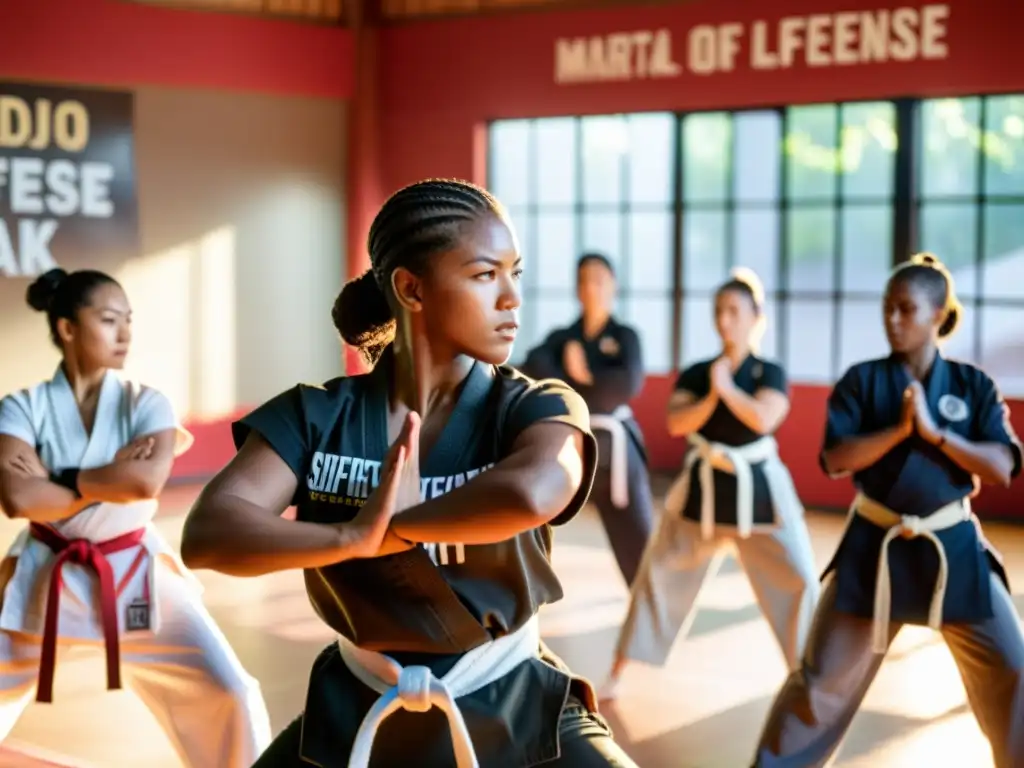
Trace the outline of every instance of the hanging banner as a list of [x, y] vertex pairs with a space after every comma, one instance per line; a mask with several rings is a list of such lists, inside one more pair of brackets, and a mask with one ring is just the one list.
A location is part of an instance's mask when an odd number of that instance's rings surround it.
[[554, 40], [554, 81], [559, 84], [674, 78], [686, 75], [705, 76], [743, 71], [771, 71], [798, 68], [830, 68], [947, 59], [949, 54], [948, 35], [951, 12], [948, 4], [932, 4], [913, 7], [787, 16], [776, 21], [731, 22], [695, 25], [688, 30], [666, 28], [633, 30], [593, 36], [564, 37]]
[[58, 266], [71, 270], [93, 267], [105, 269], [138, 253], [138, 216], [134, 162], [133, 119], [134, 99], [131, 93], [0, 82], [0, 277], [34, 277]]

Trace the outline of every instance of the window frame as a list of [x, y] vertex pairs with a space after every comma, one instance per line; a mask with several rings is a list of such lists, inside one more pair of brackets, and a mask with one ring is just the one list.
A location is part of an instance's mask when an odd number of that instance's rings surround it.
[[909, 134], [913, 148], [909, 173], [912, 186], [911, 203], [912, 219], [915, 225], [910, 240], [912, 246], [908, 251], [912, 253], [921, 249], [921, 211], [926, 204], [935, 202], [960, 203], [973, 207], [974, 224], [973, 265], [975, 289], [970, 298], [960, 298], [968, 314], [973, 316], [970, 344], [972, 361], [985, 366], [985, 336], [984, 319], [986, 309], [1003, 309], [1016, 310], [1024, 314], [1024, 296], [1016, 298], [987, 295], [985, 286], [986, 254], [986, 210], [990, 203], [1020, 205], [1024, 212], [1024, 191], [1016, 194], [989, 193], [983, 140], [975, 148], [975, 176], [973, 194], [932, 194], [921, 192], [924, 167], [924, 110], [928, 103], [950, 100], [979, 99], [978, 129], [983, 133], [988, 130], [990, 104], [993, 100], [1008, 97], [1024, 97], [1024, 93], [1012, 92], [1008, 93], [970, 94], [912, 101], [910, 107], [914, 112], [913, 133]]
[[[618, 259], [613, 259], [619, 284], [618, 299], [620, 317], [626, 318], [626, 303], [647, 298], [667, 302], [672, 316], [679, 302], [672, 287], [678, 284], [679, 247], [674, 229], [668, 231], [671, 282], [661, 289], [632, 287], [630, 278], [633, 255], [630, 239], [629, 219], [633, 213], [652, 212], [667, 214], [670, 224], [677, 219], [675, 186], [678, 182], [678, 142], [673, 141], [669, 195], [664, 202], [633, 201], [630, 194], [631, 178], [628, 153], [624, 153], [619, 172], [619, 203], [585, 201], [584, 138], [584, 121], [588, 118], [621, 118], [625, 121], [634, 116], [662, 115], [672, 120], [673, 131], [678, 125], [678, 116], [673, 112], [658, 110], [637, 112], [563, 116], [552, 118], [531, 118], [491, 122], [488, 126], [488, 137], [497, 122], [524, 122], [528, 125], [526, 168], [527, 201], [525, 205], [518, 202], [507, 204], [514, 221], [518, 223], [517, 214], [526, 216], [529, 220], [521, 247], [528, 253], [538, 253], [538, 228], [536, 224], [541, 214], [554, 212], [571, 213], [574, 220], [574, 252], [571, 257], [573, 263], [583, 254], [587, 213], [613, 212], [619, 221]], [[538, 202], [538, 156], [536, 124], [551, 119], [572, 120], [574, 134], [573, 183], [573, 201], [562, 205]], [[539, 281], [544, 266], [532, 267], [528, 265], [522, 291], [524, 306], [522, 324], [531, 330], [537, 322], [539, 301], [564, 299], [575, 304], [575, 296], [567, 296], [565, 287], [548, 287]], [[673, 331], [670, 349], [658, 350], [658, 360], [667, 358], [669, 367], [665, 373], [671, 373], [678, 362], [670, 355], [678, 346], [678, 339]], [[495, 153], [487, 151], [487, 183], [494, 180], [496, 172]], [[528, 350], [517, 346], [513, 359], [522, 359]], [[548, 334], [542, 329], [530, 343], [537, 344]], [[645, 364], [652, 356], [652, 350], [644, 347]]]
[[[673, 374], [681, 369], [686, 358], [683, 302], [687, 298], [708, 299], [714, 291], [704, 288], [687, 288], [684, 284], [686, 265], [684, 219], [688, 210], [721, 211], [726, 214], [726, 272], [737, 265], [732, 219], [738, 209], [774, 210], [778, 217], [778, 253], [774, 290], [766, 290], [765, 301], [773, 304], [774, 315], [775, 356], [787, 369], [791, 368], [791, 353], [789, 341], [789, 308], [795, 302], [829, 302], [831, 309], [830, 381], [836, 381], [842, 373], [843, 307], [847, 299], [857, 302], [880, 301], [885, 287], [880, 285], [877, 291], [847, 290], [843, 284], [843, 211], [856, 206], [889, 205], [892, 217], [889, 266], [894, 266], [904, 259], [907, 228], [897, 227], [896, 217], [910, 206], [897, 201], [903, 192], [898, 177], [905, 141], [898, 141], [893, 161], [893, 182], [891, 193], [874, 197], [851, 197], [844, 192], [843, 173], [834, 173], [834, 188], [830, 197], [817, 200], [795, 198], [789, 192], [790, 173], [783, 143], [790, 132], [791, 110], [818, 104], [677, 112], [677, 169], [679, 180], [676, 186], [677, 233], [674, 307]], [[737, 131], [730, 129], [731, 143], [726, 196], [720, 203], [701, 202], [689, 205], [685, 200], [685, 119], [692, 115], [728, 113], [731, 128], [737, 115], [772, 112], [778, 115], [781, 139], [778, 154], [778, 185], [774, 203], [752, 204], [737, 200], [737, 176], [731, 169], [736, 153]], [[792, 210], [810, 210], [815, 208], [832, 211], [832, 284], [819, 289], [793, 288], [790, 284], [790, 258], [788, 217]], [[845, 106], [859, 104], [890, 103], [893, 107], [893, 127], [898, 133], [906, 103], [891, 99], [864, 99], [821, 104], [836, 106], [833, 139], [836, 150], [841, 149]], [[793, 376], [801, 381], [808, 377]]]
[[[660, 111], [566, 116], [575, 121], [576, 142], [574, 163], [576, 198], [572, 206], [577, 250], [582, 248], [585, 213], [606, 207], [583, 202], [583, 119], [595, 117], [671, 114], [673, 123], [671, 197], [664, 207], [671, 217], [671, 283], [660, 296], [671, 301], [670, 374], [678, 373], [686, 356], [684, 345], [684, 300], [709, 297], [714, 290], [685, 286], [686, 262], [685, 217], [694, 210], [720, 211], [726, 214], [725, 250], [727, 271], [736, 264], [733, 219], [738, 208], [774, 210], [778, 217], [778, 257], [773, 289], [765, 296], [775, 307], [776, 356], [788, 369], [791, 361], [788, 321], [789, 305], [802, 300], [822, 300], [831, 303], [832, 342], [830, 371], [833, 382], [842, 373], [844, 304], [882, 300], [883, 284], [875, 292], [845, 288], [844, 271], [843, 219], [845, 209], [860, 205], [888, 205], [891, 212], [889, 267], [894, 267], [919, 250], [922, 239], [922, 206], [934, 201], [958, 201], [972, 206], [976, 222], [973, 261], [977, 289], [965, 303], [974, 320], [971, 344], [974, 358], [982, 363], [985, 309], [1008, 308], [1024, 312], [1024, 299], [987, 295], [985, 287], [986, 211], [990, 202], [1024, 205], [1024, 190], [1019, 195], [989, 192], [983, 141], [975, 148], [977, 181], [972, 195], [922, 194], [924, 107], [930, 100], [913, 98], [835, 101], [835, 148], [842, 149], [845, 108], [862, 103], [890, 103], [893, 108], [893, 128], [898, 139], [892, 162], [893, 181], [890, 193], [876, 197], [851, 197], [845, 193], [842, 173], [835, 173], [835, 192], [819, 204], [833, 212], [832, 283], [819, 289], [791, 287], [788, 220], [791, 210], [809, 207], [808, 201], [795, 201], [789, 191], [790, 176], [783, 142], [789, 134], [792, 111], [811, 104], [672, 112]], [[720, 202], [687, 203], [685, 196], [686, 171], [685, 120], [694, 114], [725, 113], [733, 126], [737, 115], [756, 112], [774, 112], [780, 119], [778, 189], [775, 202], [752, 205], [737, 199], [736, 174], [730, 171], [736, 156], [736, 131], [731, 129], [727, 194]], [[630, 199], [628, 157], [624, 157], [620, 178], [624, 188], [616, 212], [621, 222], [620, 298], [623, 303], [652, 294], [652, 289], [632, 290], [627, 277], [633, 255], [629, 246], [628, 217], [633, 210], [661, 210], [661, 204], [635, 203]], [[524, 249], [537, 251], [537, 214], [547, 206], [538, 203], [535, 191], [537, 171], [535, 130], [530, 130], [528, 166], [529, 197], [526, 206], [512, 205], [532, 219]], [[994, 98], [1024, 95], [1016, 93], [974, 94], [950, 98], [980, 100], [979, 128], [988, 131], [989, 109]], [[546, 289], [541, 281], [523, 288], [526, 303], [564, 289]], [[494, 153], [487, 152], [488, 179], [494, 180]], [[529, 118], [530, 127], [548, 118]]]

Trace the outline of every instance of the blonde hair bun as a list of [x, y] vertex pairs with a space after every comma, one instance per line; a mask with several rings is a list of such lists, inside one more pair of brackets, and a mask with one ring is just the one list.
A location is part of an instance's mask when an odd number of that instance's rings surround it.
[[763, 283], [755, 271], [747, 267], [739, 266], [733, 268], [729, 274], [730, 279], [744, 284], [749, 288], [757, 305], [762, 306], [764, 302], [765, 294]]

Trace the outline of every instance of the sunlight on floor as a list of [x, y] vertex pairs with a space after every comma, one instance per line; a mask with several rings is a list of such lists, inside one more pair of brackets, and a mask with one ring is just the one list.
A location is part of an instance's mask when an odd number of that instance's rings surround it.
[[[691, 637], [677, 643], [665, 668], [631, 665], [625, 676], [621, 701], [607, 711], [622, 744], [644, 768], [734, 768], [750, 758], [762, 719], [786, 672], [772, 633], [755, 609], [754, 596], [742, 571], [730, 566], [708, 584], [701, 597], [697, 624]], [[898, 768], [944, 764], [991, 768], [989, 749], [965, 703], [964, 690], [948, 651], [937, 634], [922, 628], [906, 628], [899, 635], [850, 732], [836, 764], [838, 768]], [[306, 598], [300, 573], [288, 573], [257, 579], [239, 579], [203, 573], [206, 603], [233, 642], [247, 667], [263, 681], [277, 729], [300, 708], [310, 659], [333, 636], [314, 614]], [[59, 746], [80, 755], [86, 768], [176, 768], [180, 767], [155, 721], [130, 694], [102, 692], [103, 671], [100, 657], [81, 657], [62, 664], [57, 675], [56, 704], [49, 708], [32, 705], [17, 725], [8, 748], [19, 744], [53, 746], [53, 721], [64, 723]], [[610, 552], [601, 545], [596, 520], [585, 515], [561, 535], [554, 560], [565, 586], [565, 600], [542, 611], [543, 632], [573, 666], [597, 677], [607, 669], [616, 632], [626, 609], [627, 593]], [[813, 517], [815, 547], [834, 546], [834, 519]], [[157, 523], [172, 544], [179, 540], [181, 517], [162, 516]], [[1006, 538], [1006, 550], [1013, 550], [1023, 537], [1020, 530], [1002, 528], [994, 539]], [[9, 758], [0, 750], [0, 765], [46, 766], [27, 757]], [[0, 520], [0, 543], [8, 541], [18, 526]], [[114, 728], [123, 733], [127, 726], [132, 734], [130, 741], [112, 741]], [[281, 695], [289, 702], [285, 707], [274, 703]]]

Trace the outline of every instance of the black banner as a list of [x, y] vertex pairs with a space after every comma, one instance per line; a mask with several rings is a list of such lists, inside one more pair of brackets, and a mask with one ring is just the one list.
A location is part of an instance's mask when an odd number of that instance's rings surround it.
[[11, 277], [34, 277], [58, 265], [70, 271], [85, 268], [109, 269], [138, 253], [138, 213], [135, 178], [133, 125], [134, 99], [131, 93], [0, 82], [0, 275]]

